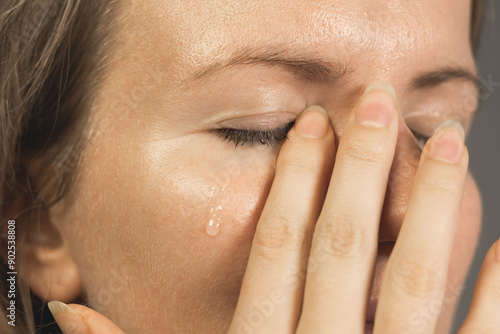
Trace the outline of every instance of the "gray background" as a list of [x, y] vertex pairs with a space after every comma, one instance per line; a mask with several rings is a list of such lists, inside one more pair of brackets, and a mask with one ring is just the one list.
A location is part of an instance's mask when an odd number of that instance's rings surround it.
[[482, 88], [481, 95], [483, 95], [479, 111], [473, 125], [467, 142], [470, 153], [470, 168], [477, 181], [483, 197], [483, 226], [474, 261], [467, 279], [465, 287], [457, 310], [454, 327], [452, 333], [457, 333], [460, 325], [464, 320], [469, 308], [475, 282], [483, 260], [489, 248], [500, 236], [500, 93], [500, 23], [495, 18], [498, 14], [498, 0], [489, 0], [486, 6], [484, 16], [485, 21], [482, 29], [480, 45], [478, 51], [477, 63], [480, 76], [487, 81], [490, 76], [496, 85], [490, 85]]

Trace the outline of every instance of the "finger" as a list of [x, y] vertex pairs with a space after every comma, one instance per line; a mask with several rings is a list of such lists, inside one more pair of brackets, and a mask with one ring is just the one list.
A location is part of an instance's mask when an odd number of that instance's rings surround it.
[[464, 132], [462, 127], [457, 121], [448, 121], [441, 125], [425, 147], [415, 177], [406, 215], [394, 248], [386, 268], [375, 318], [374, 333], [433, 333], [439, 312], [426, 312], [425, 320], [420, 319], [419, 313], [432, 305], [433, 309], [441, 307], [447, 276], [447, 270], [451, 254], [467, 170], [468, 160], [468, 153], [464, 143]]
[[307, 258], [312, 232], [324, 198], [335, 155], [334, 136], [326, 111], [321, 107], [313, 106], [300, 115], [295, 125], [288, 134], [288, 140], [283, 144], [277, 160], [275, 177], [269, 194], [258, 223], [234, 318], [229, 333], [290, 333], [295, 331], [302, 300], [304, 274], [301, 273], [301, 264]]
[[111, 321], [102, 315], [95, 311], [82, 305], [74, 304], [67, 305], [58, 301], [52, 301], [48, 303], [48, 305], [51, 312], [58, 325], [64, 334], [124, 334], [124, 332], [120, 329]]
[[89, 328], [87, 324], [79, 314], [78, 312], [71, 308], [67, 304], [57, 301], [50, 301], [48, 304], [49, 309], [59, 327], [64, 334], [89, 334], [90, 332]]
[[341, 139], [328, 192], [314, 233], [307, 274], [303, 308], [298, 333], [362, 333], [365, 322], [366, 308], [371, 286], [373, 269], [377, 248], [377, 239], [379, 223], [388, 178], [395, 150], [398, 127], [394, 88], [385, 82], [376, 82], [369, 86], [351, 116]]
[[465, 321], [458, 334], [465, 334], [498, 333], [500, 330], [500, 239], [491, 247], [486, 256], [479, 274], [474, 291], [470, 309]]

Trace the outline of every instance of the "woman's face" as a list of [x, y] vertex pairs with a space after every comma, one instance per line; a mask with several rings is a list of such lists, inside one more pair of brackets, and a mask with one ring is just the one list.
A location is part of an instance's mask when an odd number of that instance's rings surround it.
[[[274, 164], [281, 144], [277, 142], [272, 146], [255, 143], [236, 147], [218, 136], [217, 129], [270, 130], [293, 121], [308, 105], [319, 104], [328, 111], [335, 133], [340, 139], [349, 113], [369, 83], [381, 79], [391, 82], [397, 91], [401, 119], [397, 151], [386, 195], [379, 236], [380, 243], [373, 294], [377, 294], [385, 262], [398, 235], [421, 150], [411, 130], [428, 137], [443, 120], [455, 118], [468, 128], [476, 106], [475, 66], [469, 43], [471, 0], [369, 0], [188, 1], [184, 0], [154, 1], [131, 0], [123, 4], [110, 64], [94, 107], [90, 112], [91, 123], [85, 131], [91, 134], [74, 192], [50, 212], [50, 219], [66, 241], [82, 282], [81, 292], [87, 296], [90, 305], [130, 333], [223, 333], [231, 322], [256, 225], [274, 175]], [[473, 178], [469, 175], [461, 208], [440, 329], [447, 327], [474, 251], [480, 226], [480, 198]], [[429, 309], [415, 316], [424, 320]]]

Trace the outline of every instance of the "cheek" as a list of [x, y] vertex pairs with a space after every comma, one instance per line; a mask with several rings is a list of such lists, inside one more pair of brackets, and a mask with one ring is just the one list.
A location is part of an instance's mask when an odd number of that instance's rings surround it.
[[[255, 150], [249, 147], [236, 152], [233, 147], [210, 151], [210, 144], [196, 145], [190, 143], [189, 149], [167, 150], [152, 146], [142, 146], [129, 151], [129, 159], [125, 163], [119, 153], [106, 155], [106, 159], [92, 158], [92, 169], [100, 172], [83, 174], [82, 184], [87, 185], [75, 212], [79, 220], [67, 232], [80, 266], [86, 292], [94, 307], [113, 319], [122, 320], [121, 326], [131, 332], [144, 330], [144, 327], [133, 327], [146, 321], [156, 328], [177, 326], [179, 317], [197, 318], [213, 328], [223, 325], [224, 314], [230, 322], [237, 299], [257, 222], [271, 185], [274, 173], [273, 169], [276, 152], [263, 147]], [[127, 275], [130, 285], [105, 303], [99, 302], [109, 271], [133, 268]], [[168, 316], [151, 321], [150, 313], [160, 311]], [[125, 300], [138, 300], [132, 307]], [[94, 237], [89, 238], [87, 231]]]
[[[144, 171], [153, 166], [166, 166], [153, 173], [148, 173], [145, 186], [150, 194], [148, 202], [155, 202], [154, 219], [164, 227], [168, 226], [169, 231], [165, 230], [169, 237], [187, 244], [196, 243], [197, 247], [218, 248], [227, 248], [234, 244], [241, 244], [243, 238], [251, 242], [257, 221], [270, 188], [274, 174], [275, 151], [270, 151], [263, 147], [255, 150], [251, 148], [235, 151], [233, 147], [209, 151], [210, 143], [197, 149], [191, 149], [169, 154], [160, 154], [161, 158], [154, 161], [146, 161], [143, 165], [136, 167]], [[175, 165], [169, 162], [176, 161]]]

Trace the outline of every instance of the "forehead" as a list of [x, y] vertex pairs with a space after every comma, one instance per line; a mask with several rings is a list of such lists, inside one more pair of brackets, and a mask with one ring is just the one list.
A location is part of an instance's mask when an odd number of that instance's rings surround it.
[[149, 1], [134, 0], [136, 5], [140, 4], [140, 14], [161, 30], [172, 33], [203, 53], [227, 45], [237, 46], [241, 43], [257, 43], [269, 40], [273, 41], [277, 39], [299, 45], [310, 45], [316, 43], [326, 43], [326, 47], [333, 46], [353, 46], [361, 48], [382, 47], [391, 49], [398, 48], [410, 48], [453, 36], [468, 36], [470, 9], [470, 0], [358, 0], [314, 1], [310, 0], [236, 1], [232, 0], [222, 1], [188, 1], [184, 0], [170, 1], [159, 0]]
[[256, 0], [252, 1], [178, 0], [130, 0], [130, 6], [125, 6], [123, 19], [126, 23], [124, 33], [135, 53], [141, 54], [137, 59], [158, 58], [163, 64], [177, 64], [177, 77], [192, 75], [193, 68], [199, 68], [218, 61], [223, 62], [237, 50], [259, 48], [270, 45], [283, 46], [290, 50], [306, 50], [317, 55], [320, 60], [345, 63], [368, 75], [370, 71], [379, 71], [375, 75], [390, 74], [381, 72], [406, 71], [408, 67], [419, 68], [433, 63], [437, 66], [459, 65], [472, 68], [474, 63], [469, 43], [471, 0], [332, 0], [328, 1], [308, 0]]

